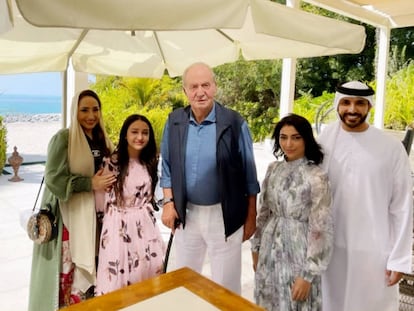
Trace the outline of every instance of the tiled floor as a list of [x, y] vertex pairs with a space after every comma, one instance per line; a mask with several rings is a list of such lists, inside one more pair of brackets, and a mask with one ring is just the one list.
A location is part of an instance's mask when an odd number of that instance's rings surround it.
[[[20, 224], [19, 217], [19, 211], [22, 209], [32, 208], [40, 183], [43, 174], [44, 166], [40, 164], [33, 165], [21, 165], [18, 175], [25, 180], [18, 182], [11, 182], [7, 180], [13, 175], [0, 175], [0, 291], [1, 311], [27, 311], [28, 288], [30, 273], [32, 247], [32, 243], [27, 236]], [[253, 274], [249, 242], [243, 243], [242, 290], [242, 296], [252, 301], [253, 297]], [[267, 165], [273, 158], [264, 145], [255, 145], [255, 151], [259, 181], [263, 178]], [[36, 161], [44, 159], [44, 156], [34, 155], [22, 155], [25, 162]], [[174, 243], [173, 245], [170, 256], [169, 269], [174, 269]], [[167, 243], [170, 233], [168, 229], [161, 225], [163, 236]], [[203, 272], [207, 277], [209, 274], [209, 265], [206, 261]], [[11, 168], [7, 169], [11, 172]]]
[[20, 182], [9, 182], [10, 175], [0, 175], [0, 250], [0, 298], [2, 306], [1, 309], [8, 311], [22, 311], [27, 310], [28, 284], [29, 283], [32, 247], [32, 243], [26, 235], [19, 222], [19, 210], [32, 207], [34, 202], [44, 169], [43, 165], [32, 165], [30, 166], [22, 166], [19, 171], [19, 174], [24, 180]]

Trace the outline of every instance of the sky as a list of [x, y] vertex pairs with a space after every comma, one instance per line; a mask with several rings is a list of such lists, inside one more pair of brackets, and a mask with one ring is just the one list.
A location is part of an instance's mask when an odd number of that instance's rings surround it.
[[0, 75], [0, 94], [8, 94], [31, 95], [49, 95], [60, 96], [62, 92], [61, 72], [49, 72], [47, 73], [17, 74], [15, 75]]

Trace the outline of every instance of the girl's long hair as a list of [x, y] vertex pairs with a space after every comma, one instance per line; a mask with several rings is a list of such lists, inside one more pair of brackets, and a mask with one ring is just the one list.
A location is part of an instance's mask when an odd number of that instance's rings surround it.
[[145, 122], [149, 128], [149, 140], [147, 145], [141, 150], [138, 161], [145, 165], [151, 178], [151, 192], [153, 198], [154, 196], [155, 189], [158, 179], [157, 169], [158, 163], [157, 150], [154, 132], [151, 123], [144, 115], [134, 114], [126, 118], [120, 131], [118, 144], [114, 152], [119, 170], [119, 174], [114, 188], [117, 200], [121, 206], [124, 202], [123, 197], [123, 187], [125, 179], [128, 174], [129, 159], [128, 148], [128, 143], [126, 139], [128, 129], [134, 122], [139, 120]]

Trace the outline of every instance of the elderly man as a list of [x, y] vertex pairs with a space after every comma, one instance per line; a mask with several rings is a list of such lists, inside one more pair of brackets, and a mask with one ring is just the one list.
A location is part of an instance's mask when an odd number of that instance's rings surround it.
[[160, 182], [164, 195], [162, 218], [163, 224], [173, 229], [177, 218], [181, 223], [175, 233], [176, 262], [178, 267], [188, 266], [196, 271], [201, 272], [206, 251], [210, 258], [212, 280], [240, 294], [241, 290], [241, 243], [252, 236], [256, 228], [256, 196], [260, 189], [257, 179], [251, 137], [246, 123], [238, 113], [226, 108], [214, 100], [217, 88], [212, 70], [204, 63], [195, 63], [185, 70], [183, 77], [183, 89], [191, 105], [176, 110], [171, 113], [165, 126], [161, 148], [162, 156], [162, 174]]
[[366, 84], [353, 80], [338, 87], [334, 101], [334, 105], [340, 120], [326, 128], [318, 138], [327, 153], [323, 165], [328, 173], [333, 194], [334, 232], [335, 239], [332, 258], [327, 270], [322, 277], [323, 311], [398, 311], [398, 282], [401, 277], [401, 272], [411, 272], [413, 222], [412, 213], [412, 185], [410, 165], [406, 152], [401, 142], [388, 134], [367, 124], [369, 113], [374, 104], [373, 97], [374, 91]]

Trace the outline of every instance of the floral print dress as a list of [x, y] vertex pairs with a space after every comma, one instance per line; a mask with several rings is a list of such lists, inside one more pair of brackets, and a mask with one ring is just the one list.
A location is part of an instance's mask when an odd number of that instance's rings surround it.
[[[118, 289], [128, 285], [142, 281], [163, 273], [163, 259], [165, 251], [165, 245], [158, 227], [151, 202], [151, 179], [145, 166], [141, 164], [136, 160], [130, 160], [128, 174], [125, 178], [123, 191], [124, 199], [124, 206], [118, 206], [114, 191], [106, 193], [103, 207], [104, 213], [99, 249], [99, 258], [97, 276], [97, 282], [95, 291], [96, 295], [101, 295]], [[104, 171], [118, 172], [118, 167], [114, 163], [104, 158]]]
[[[263, 184], [259, 202], [260, 208], [257, 220], [257, 229], [252, 241], [252, 251], [259, 252], [259, 257], [255, 277], [255, 287], [254, 294], [256, 303], [270, 311], [308, 310], [321, 310], [321, 280], [320, 275], [327, 267], [331, 256], [333, 241], [333, 227], [331, 211], [331, 195], [327, 177], [320, 167], [311, 163], [305, 158], [289, 162], [274, 162], [269, 165]], [[291, 296], [291, 289], [296, 277], [300, 277], [312, 283], [309, 297], [304, 302], [292, 301]]]

